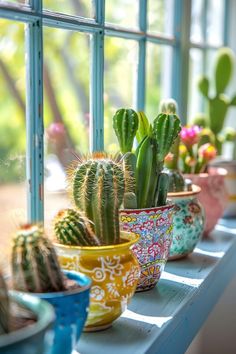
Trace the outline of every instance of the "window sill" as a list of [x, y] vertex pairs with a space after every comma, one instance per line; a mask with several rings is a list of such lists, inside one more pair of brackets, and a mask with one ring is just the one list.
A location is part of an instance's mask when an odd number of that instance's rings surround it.
[[156, 353], [160, 354], [173, 353], [184, 353], [228, 284], [236, 273], [236, 220], [224, 220], [213, 233], [211, 238], [202, 240], [193, 254], [184, 260], [169, 262], [166, 266], [161, 279], [157, 287], [149, 292], [135, 294], [127, 310], [113, 325], [110, 329], [102, 332], [83, 334], [79, 342], [78, 351], [83, 354], [93, 354], [97, 353], [110, 354], [131, 354]]

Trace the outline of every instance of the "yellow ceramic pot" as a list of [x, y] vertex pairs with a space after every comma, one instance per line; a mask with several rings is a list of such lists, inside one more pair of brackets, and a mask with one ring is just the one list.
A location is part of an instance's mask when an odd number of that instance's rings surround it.
[[115, 319], [119, 317], [126, 308], [128, 303], [135, 292], [140, 273], [139, 263], [131, 250], [131, 246], [139, 240], [140, 236], [122, 231], [121, 235], [123, 242], [117, 245], [99, 246], [88, 247], [86, 246], [65, 246], [61, 244], [54, 244], [59, 258], [60, 263], [63, 269], [79, 271], [89, 276], [92, 280], [92, 285], [90, 293], [90, 305], [88, 317], [85, 326], [85, 331], [97, 331], [109, 327]]

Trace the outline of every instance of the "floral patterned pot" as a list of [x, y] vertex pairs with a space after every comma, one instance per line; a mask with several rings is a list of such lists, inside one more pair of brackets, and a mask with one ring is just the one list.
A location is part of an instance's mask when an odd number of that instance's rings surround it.
[[179, 192], [172, 193], [168, 193], [168, 198], [175, 206], [175, 212], [173, 222], [173, 241], [170, 248], [169, 259], [170, 260], [182, 258], [193, 252], [194, 248], [201, 237], [203, 233], [205, 217], [204, 209], [198, 200], [197, 197], [201, 190], [200, 187], [193, 185], [193, 191]]
[[141, 274], [136, 291], [145, 291], [153, 288], [157, 284], [169, 255], [169, 250], [172, 240], [173, 218], [173, 205], [166, 206], [147, 209], [130, 209], [120, 210], [120, 224], [122, 230], [132, 232], [140, 236], [140, 240], [132, 248], [133, 252], [138, 259], [141, 269]]
[[81, 246], [67, 246], [59, 244], [54, 244], [59, 258], [59, 261], [63, 269], [79, 271], [84, 273], [92, 279], [92, 286], [90, 292], [90, 304], [88, 317], [84, 329], [86, 331], [98, 331], [110, 327], [113, 321], [119, 317], [126, 308], [128, 303], [133, 295], [135, 291], [139, 277], [140, 271], [138, 262], [131, 250], [131, 246], [138, 242], [139, 236], [132, 234], [123, 232], [121, 236], [124, 242], [116, 245], [100, 246]]
[[227, 192], [225, 185], [225, 177], [227, 172], [224, 168], [209, 168], [209, 173], [191, 174], [185, 175], [186, 178], [190, 178], [194, 184], [198, 185], [201, 189], [201, 193], [199, 194], [198, 198], [203, 207], [204, 207], [206, 220], [204, 230], [204, 236], [207, 236], [214, 228], [217, 222], [222, 215], [227, 204], [228, 197]]

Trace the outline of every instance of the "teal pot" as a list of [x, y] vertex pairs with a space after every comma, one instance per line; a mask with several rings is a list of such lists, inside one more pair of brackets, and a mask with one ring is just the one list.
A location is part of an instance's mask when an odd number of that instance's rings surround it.
[[52, 327], [55, 319], [54, 312], [52, 306], [48, 303], [34, 296], [13, 291], [10, 294], [11, 300], [18, 303], [20, 305], [33, 312], [37, 318], [37, 321], [33, 324], [29, 325], [11, 333], [2, 335], [0, 337], [0, 354], [46, 354], [48, 349], [52, 344]]
[[203, 233], [205, 220], [205, 215], [204, 210], [197, 197], [201, 190], [201, 188], [193, 184], [193, 191], [169, 193], [168, 198], [174, 205], [175, 212], [173, 222], [173, 241], [170, 248], [169, 258], [167, 259], [172, 260], [182, 258], [193, 252], [193, 251], [197, 244]]
[[89, 305], [89, 294], [91, 286], [91, 279], [84, 274], [73, 271], [64, 271], [65, 276], [69, 279], [75, 281], [80, 287], [62, 292], [58, 292], [35, 294], [39, 297], [49, 302], [54, 307], [56, 315], [56, 321], [54, 327], [54, 337], [53, 344], [47, 354], [70, 354], [75, 349], [87, 318]]

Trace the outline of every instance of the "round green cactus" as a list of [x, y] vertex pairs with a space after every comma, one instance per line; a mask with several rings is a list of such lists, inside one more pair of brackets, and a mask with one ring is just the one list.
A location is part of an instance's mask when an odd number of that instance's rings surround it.
[[12, 269], [13, 285], [16, 290], [37, 293], [41, 293], [59, 291], [65, 290], [63, 275], [61, 271], [55, 251], [51, 242], [44, 235], [44, 231], [41, 226], [32, 224], [27, 224], [20, 227], [14, 238], [12, 254]]
[[178, 105], [176, 101], [174, 99], [170, 98], [166, 99], [161, 100], [160, 105], [160, 110], [162, 113], [171, 114], [177, 114], [178, 109]]
[[59, 211], [54, 219], [54, 231], [57, 238], [59, 242], [66, 245], [81, 246], [96, 246], [101, 245], [99, 241], [92, 230], [88, 219], [83, 216], [81, 212], [73, 209], [63, 209]]
[[169, 179], [169, 192], [179, 192], [184, 191], [185, 187], [185, 181], [183, 175], [177, 170], [170, 170], [168, 171]]
[[10, 328], [10, 305], [7, 288], [5, 281], [1, 272], [0, 273], [0, 335], [8, 333]]

